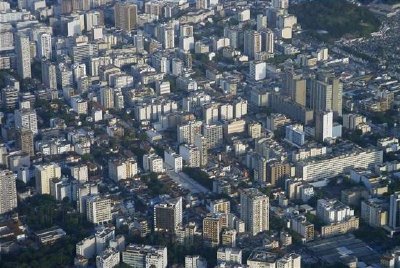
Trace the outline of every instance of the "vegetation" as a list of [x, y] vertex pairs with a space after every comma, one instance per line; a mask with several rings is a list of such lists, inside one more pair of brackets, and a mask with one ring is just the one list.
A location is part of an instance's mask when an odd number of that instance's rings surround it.
[[168, 189], [166, 185], [159, 180], [158, 181], [157, 174], [155, 173], [151, 173], [150, 175], [146, 176], [142, 176], [141, 179], [148, 187], [152, 194], [156, 196], [169, 193], [168, 192]]
[[[306, 1], [290, 7], [289, 12], [296, 15], [300, 24], [301, 24], [304, 29], [309, 30], [313, 33], [317, 33], [322, 39], [330, 40], [340, 38], [344, 36], [359, 37], [367, 36], [371, 33], [377, 31], [380, 25], [379, 19], [370, 11], [367, 8], [353, 4], [345, 0], [325, 0], [323, 1]], [[319, 34], [320, 31], [328, 31], [324, 34]]]
[[17, 267], [31, 267], [35, 268], [46, 267], [68, 267], [72, 265], [75, 254], [75, 244], [90, 234], [93, 229], [93, 225], [85, 220], [83, 216], [74, 210], [68, 200], [61, 202], [56, 201], [51, 195], [38, 195], [28, 199], [20, 204], [17, 211], [23, 216], [23, 221], [28, 224], [32, 231], [37, 231], [57, 225], [67, 232], [68, 235], [51, 246], [43, 246], [34, 250], [30, 247], [23, 249], [16, 254], [4, 255], [0, 263], [0, 268]]
[[200, 168], [196, 168], [184, 167], [182, 171], [197, 182], [206, 188], [212, 190], [213, 186], [213, 181], [206, 172], [202, 171]]

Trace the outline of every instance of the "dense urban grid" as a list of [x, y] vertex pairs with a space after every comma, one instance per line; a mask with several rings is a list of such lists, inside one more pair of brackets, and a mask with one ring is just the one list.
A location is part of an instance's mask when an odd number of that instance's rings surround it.
[[39, 0], [0, 0], [0, 268], [48, 267], [221, 268], [379, 267], [386, 268], [400, 267], [400, 6], [399, 0]]

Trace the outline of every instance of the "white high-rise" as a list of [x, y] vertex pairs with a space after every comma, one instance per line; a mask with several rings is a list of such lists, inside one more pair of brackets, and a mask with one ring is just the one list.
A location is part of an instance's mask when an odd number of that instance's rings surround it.
[[17, 57], [17, 67], [18, 75], [23, 79], [27, 78], [31, 78], [31, 61], [30, 48], [30, 44], [29, 37], [24, 34], [20, 33], [16, 35], [15, 44], [15, 49]]
[[10, 171], [6, 170], [2, 170], [1, 172], [0, 170], [0, 215], [11, 211], [15, 208], [17, 207], [17, 200], [16, 183], [16, 179], [14, 174]]
[[322, 111], [316, 113], [315, 134], [316, 139], [320, 141], [324, 141], [329, 138], [333, 138], [333, 112], [331, 111]]
[[52, 37], [50, 34], [46, 33], [41, 33], [38, 39], [38, 47], [37, 45], [38, 55], [39, 59], [45, 58], [47, 59], [51, 59], [52, 55]]
[[256, 235], [261, 232], [269, 230], [269, 198], [258, 190], [254, 188], [242, 190], [240, 197], [241, 201], [241, 218], [245, 223], [246, 231], [252, 234], [252, 235]]

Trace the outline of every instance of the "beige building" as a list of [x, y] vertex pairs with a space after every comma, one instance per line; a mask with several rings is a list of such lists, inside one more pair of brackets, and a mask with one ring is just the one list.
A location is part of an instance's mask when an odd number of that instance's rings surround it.
[[39, 194], [50, 194], [50, 180], [54, 178], [60, 179], [61, 175], [61, 168], [58, 164], [54, 163], [49, 163], [51, 164], [47, 164], [37, 165], [35, 167], [35, 171], [36, 189]]
[[344, 221], [336, 223], [332, 223], [321, 227], [321, 237], [326, 237], [333, 236], [341, 234], [344, 234], [351, 231], [357, 230], [359, 227], [359, 218], [357, 217], [352, 217]]
[[219, 245], [220, 243], [220, 237], [223, 223], [219, 214], [208, 214], [203, 220], [203, 239], [205, 243], [213, 247]]

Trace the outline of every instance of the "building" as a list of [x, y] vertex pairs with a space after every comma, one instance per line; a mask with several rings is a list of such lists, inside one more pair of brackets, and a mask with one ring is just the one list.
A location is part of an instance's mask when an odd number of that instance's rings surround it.
[[296, 125], [290, 125], [285, 127], [285, 139], [291, 143], [291, 144], [299, 146], [303, 146], [305, 143], [305, 134], [303, 126], [299, 124], [294, 124]]
[[24, 109], [15, 110], [14, 113], [15, 124], [16, 128], [22, 128], [30, 130], [35, 136], [38, 132], [37, 118], [37, 114], [35, 110], [28, 109], [22, 108]]
[[164, 153], [164, 161], [168, 169], [168, 167], [171, 167], [174, 171], [175, 172], [182, 172], [183, 162], [182, 156], [181, 156], [173, 151], [171, 150], [165, 150]]
[[33, 133], [32, 131], [28, 129], [23, 128], [21, 129], [17, 129], [16, 132], [16, 147], [23, 152], [28, 154], [29, 156], [33, 156], [35, 155], [34, 150], [33, 137]]
[[217, 263], [224, 263], [237, 264], [241, 264], [242, 262], [242, 250], [240, 249], [225, 247], [223, 248], [219, 248], [217, 252]]
[[219, 199], [215, 200], [212, 200], [209, 205], [209, 209], [210, 213], [221, 213], [226, 214], [230, 213], [230, 201], [226, 199]]
[[293, 217], [290, 220], [290, 229], [302, 236], [305, 242], [306, 242], [310, 241], [314, 239], [314, 224], [311, 223], [307, 221], [306, 217], [302, 215], [297, 216]]
[[217, 147], [223, 144], [223, 125], [221, 124], [212, 124], [210, 125], [206, 124], [208, 125], [203, 125], [203, 135], [207, 141], [208, 147], [210, 149]]
[[107, 249], [100, 254], [101, 255], [96, 256], [96, 268], [112, 268], [118, 266], [120, 262], [120, 253], [116, 250], [112, 248], [107, 248]]
[[160, 173], [164, 172], [164, 165], [163, 160], [161, 157], [154, 153], [150, 154], [147, 154], [143, 155], [143, 169], [146, 171], [148, 171], [156, 173]]
[[103, 198], [97, 195], [93, 195], [95, 196], [89, 196], [86, 200], [86, 216], [89, 222], [91, 222], [95, 224], [103, 224], [107, 223], [112, 219], [111, 212], [111, 200], [107, 198]]
[[78, 255], [82, 256], [87, 259], [89, 259], [96, 255], [96, 238], [94, 235], [90, 235], [92, 236], [87, 237], [80, 241], [76, 244], [76, 255]]
[[254, 123], [249, 123], [247, 124], [248, 134], [251, 138], [256, 139], [261, 137], [262, 131], [262, 127], [260, 123], [252, 122]]
[[274, 186], [275, 185], [280, 182], [283, 182], [284, 179], [291, 176], [291, 171], [292, 169], [291, 165], [287, 162], [271, 161], [266, 164], [266, 182], [269, 183]]
[[222, 219], [220, 215], [221, 214], [208, 214], [203, 220], [203, 241], [208, 245], [214, 247], [219, 245], [220, 243], [220, 237], [222, 229]]
[[321, 227], [321, 237], [327, 237], [344, 234], [351, 231], [357, 230], [359, 227], [359, 218], [357, 217], [351, 217], [341, 222], [332, 223], [325, 225]]
[[177, 126], [177, 139], [180, 144], [183, 143], [194, 144], [196, 135], [197, 135], [201, 134], [202, 122], [200, 121], [189, 121], [188, 123], [180, 125]]
[[244, 54], [248, 56], [250, 59], [254, 59], [259, 52], [261, 52], [262, 44], [261, 35], [259, 32], [252, 30], [246, 30], [244, 34]]
[[252, 79], [256, 81], [262, 80], [266, 78], [267, 64], [265, 61], [253, 61], [251, 62], [250, 63], [250, 67], [249, 74], [251, 78]]
[[183, 144], [179, 146], [179, 153], [182, 157], [183, 160], [187, 166], [192, 167], [200, 167], [201, 165], [201, 153], [198, 147], [197, 147], [193, 145]]
[[303, 106], [306, 106], [306, 81], [302, 76], [301, 74], [297, 74], [293, 70], [289, 71], [284, 72], [284, 91], [292, 100], [293, 101]]
[[202, 257], [198, 255], [188, 255], [186, 256], [185, 257], [185, 268], [207, 268], [207, 261]]
[[166, 247], [157, 246], [141, 245], [129, 244], [126, 248], [122, 253], [122, 262], [130, 266], [130, 267], [141, 268], [155, 267], [158, 268], [165, 268], [168, 266], [167, 251]]
[[39, 59], [43, 59], [43, 58], [47, 59], [51, 59], [52, 57], [52, 38], [51, 34], [45, 33], [41, 33], [38, 38], [37, 51], [38, 52], [37, 55]]
[[396, 229], [400, 227], [400, 192], [394, 192], [390, 197], [390, 201], [389, 206], [390, 204], [389, 211], [389, 222], [388, 226], [392, 228], [392, 229]]
[[35, 168], [35, 173], [36, 189], [39, 194], [50, 194], [50, 183], [51, 179], [55, 178], [59, 179], [61, 176], [61, 168], [58, 164], [54, 163], [49, 164], [36, 165]]
[[182, 197], [177, 197], [179, 198], [169, 199], [165, 200], [158, 204], [154, 206], [154, 231], [174, 232], [181, 223], [182, 225], [182, 214], [183, 210], [182, 205]]
[[127, 32], [129, 32], [136, 28], [137, 24], [137, 17], [138, 19], [137, 5], [127, 2], [123, 3], [117, 2], [114, 7], [114, 9], [115, 27], [123, 30]]
[[4, 170], [0, 171], [0, 215], [11, 211], [16, 208], [17, 208], [17, 199], [16, 182], [16, 178], [14, 174], [10, 171], [8, 170]]
[[246, 231], [254, 235], [255, 235], [261, 232], [269, 230], [269, 198], [254, 188], [250, 188], [242, 191], [240, 195], [241, 213], [241, 218], [245, 223]]
[[322, 142], [333, 137], [333, 112], [329, 111], [319, 111], [316, 113], [315, 124], [315, 137], [317, 140]]
[[221, 238], [221, 244], [226, 247], [236, 247], [236, 243], [237, 231], [234, 229], [225, 229], [222, 231]]
[[100, 102], [102, 106], [106, 109], [110, 109], [114, 108], [114, 92], [112, 88], [108, 87], [102, 87], [100, 90]]
[[371, 199], [361, 201], [361, 219], [362, 219], [369, 225], [373, 227], [381, 227], [387, 225], [389, 218], [387, 206], [386, 202], [383, 200], [375, 198]]
[[342, 97], [343, 85], [338, 78], [333, 77], [331, 74], [318, 74], [317, 77], [309, 80], [310, 94], [310, 98], [309, 107], [316, 111], [332, 111], [335, 118], [342, 115]]
[[308, 181], [315, 181], [323, 179], [331, 178], [350, 170], [352, 168], [359, 168], [366, 169], [373, 166], [382, 164], [383, 158], [383, 152], [375, 149], [361, 148], [353, 144], [346, 144], [341, 146], [337, 145], [332, 152], [321, 156], [302, 160], [296, 163], [296, 176]]
[[42, 60], [41, 68], [42, 72], [42, 83], [47, 87], [51, 89], [57, 89], [57, 80], [56, 65], [52, 63], [48, 60]]
[[31, 78], [31, 66], [30, 41], [28, 36], [22, 33], [18, 33], [16, 36], [15, 41], [15, 49], [17, 57], [17, 72], [20, 78], [22, 79]]
[[352, 209], [348, 206], [335, 199], [329, 200], [323, 199], [319, 199], [317, 202], [317, 215], [323, 222], [328, 223], [333, 223], [345, 221], [346, 219], [354, 216], [354, 210]]
[[113, 159], [110, 159], [108, 163], [108, 174], [111, 179], [115, 181], [130, 179], [137, 175], [138, 174], [138, 170], [137, 161], [133, 158], [121, 159], [123, 158], [117, 158]]

